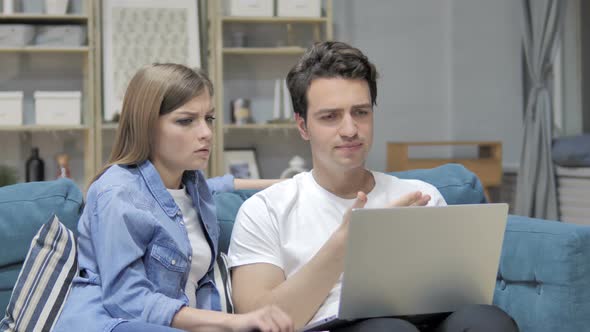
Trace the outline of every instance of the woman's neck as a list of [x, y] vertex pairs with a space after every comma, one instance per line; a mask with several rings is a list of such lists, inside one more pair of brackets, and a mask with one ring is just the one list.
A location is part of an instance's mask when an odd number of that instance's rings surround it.
[[156, 161], [151, 161], [158, 172], [164, 184], [167, 189], [181, 189], [182, 176], [185, 171], [178, 171], [172, 170], [166, 167], [162, 164]]

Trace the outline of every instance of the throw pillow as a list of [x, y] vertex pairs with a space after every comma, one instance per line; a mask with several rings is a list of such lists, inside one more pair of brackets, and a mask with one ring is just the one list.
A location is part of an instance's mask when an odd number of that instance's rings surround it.
[[77, 272], [76, 241], [73, 232], [63, 225], [56, 216], [52, 216], [47, 223], [43, 224], [33, 239], [14, 288], [6, 312], [6, 316], [0, 322], [0, 331], [50, 331], [58, 318], [70, 289], [72, 280]]

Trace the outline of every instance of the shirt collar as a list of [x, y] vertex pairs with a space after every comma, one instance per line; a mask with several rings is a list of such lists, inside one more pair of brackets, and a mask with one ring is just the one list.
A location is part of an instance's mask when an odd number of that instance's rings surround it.
[[[148, 187], [152, 195], [164, 211], [169, 217], [172, 217], [180, 211], [172, 196], [167, 190], [155, 166], [148, 160], [138, 164], [138, 168]], [[183, 177], [183, 184], [184, 182], [184, 175]]]

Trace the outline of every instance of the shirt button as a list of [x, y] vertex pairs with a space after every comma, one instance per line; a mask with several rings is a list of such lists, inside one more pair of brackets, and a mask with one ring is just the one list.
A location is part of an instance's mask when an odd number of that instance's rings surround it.
[[177, 215], [180, 216], [182, 215], [182, 213], [179, 209], [179, 211], [177, 211]]
[[173, 259], [171, 262], [172, 265], [175, 265], [176, 264], [176, 260]]
[[184, 222], [181, 221], [180, 223], [183, 227], [184, 226]]

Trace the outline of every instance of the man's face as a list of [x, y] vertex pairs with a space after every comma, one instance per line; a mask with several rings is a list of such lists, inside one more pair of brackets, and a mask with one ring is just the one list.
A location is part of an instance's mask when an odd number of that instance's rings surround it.
[[369, 87], [365, 80], [357, 79], [331, 78], [318, 78], [313, 80], [307, 92], [307, 122], [297, 116], [298, 128], [303, 139], [310, 141], [312, 153], [314, 168], [323, 168], [335, 171], [344, 171], [363, 167], [373, 141], [373, 112]]

